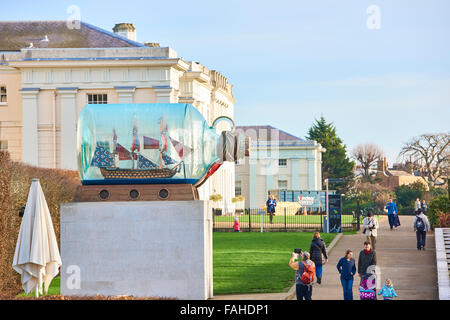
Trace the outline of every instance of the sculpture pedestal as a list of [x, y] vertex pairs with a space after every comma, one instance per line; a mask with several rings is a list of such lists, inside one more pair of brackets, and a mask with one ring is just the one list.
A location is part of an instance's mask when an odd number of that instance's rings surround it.
[[184, 299], [207, 299], [213, 296], [212, 263], [212, 212], [205, 201], [178, 201], [148, 202], [135, 201], [131, 202], [99, 202], [65, 203], [61, 204], [61, 256], [63, 264], [61, 268], [61, 294], [94, 296], [98, 294], [107, 296], [130, 295], [137, 297], [160, 297]]

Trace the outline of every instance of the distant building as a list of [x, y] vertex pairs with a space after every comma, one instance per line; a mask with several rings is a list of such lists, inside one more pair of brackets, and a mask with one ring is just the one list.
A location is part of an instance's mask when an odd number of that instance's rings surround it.
[[302, 139], [271, 126], [238, 126], [237, 129], [251, 138], [251, 151], [250, 158], [244, 160], [236, 165], [236, 195], [244, 195], [246, 208], [258, 208], [265, 205], [269, 190], [280, 189], [293, 190], [318, 191], [322, 189], [321, 156], [325, 150], [319, 143]]
[[[79, 28], [69, 27], [65, 21], [21, 21], [17, 22], [0, 22], [0, 149], [9, 151], [13, 160], [41, 167], [77, 170], [77, 160], [76, 133], [78, 114], [87, 103], [101, 104], [116, 103], [189, 103], [199, 110], [210, 125], [219, 116], [234, 117], [234, 99], [232, 85], [217, 71], [208, 69], [197, 62], [185, 61], [170, 47], [161, 47], [156, 43], [144, 44], [136, 41], [136, 28], [130, 23], [115, 24], [114, 33], [80, 21]], [[234, 195], [234, 164], [226, 162], [199, 190], [200, 198], [208, 200], [209, 196], [214, 190], [222, 195], [225, 204], [231, 208]], [[219, 129], [224, 129], [223, 124], [218, 124]]]
[[381, 160], [377, 160], [377, 177], [381, 178], [381, 185], [393, 191], [399, 186], [404, 185], [409, 185], [418, 182], [422, 183], [428, 191], [428, 186], [425, 180], [421, 177], [405, 171], [399, 170], [389, 169], [387, 162], [385, 157]]

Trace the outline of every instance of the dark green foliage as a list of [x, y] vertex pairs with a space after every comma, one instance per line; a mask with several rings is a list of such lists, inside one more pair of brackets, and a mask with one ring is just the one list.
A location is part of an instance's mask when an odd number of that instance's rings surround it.
[[345, 193], [352, 183], [354, 174], [353, 172], [354, 162], [349, 159], [346, 154], [346, 147], [341, 139], [337, 135], [335, 126], [331, 123], [326, 123], [326, 122], [323, 116], [318, 120], [317, 120], [309, 130], [306, 139], [313, 140], [321, 144], [326, 149], [326, 153], [322, 153], [322, 173], [323, 179], [332, 178], [339, 178], [346, 179], [346, 183], [339, 183], [331, 187], [341, 193]]
[[427, 215], [431, 224], [436, 227], [450, 227], [449, 223], [450, 211], [450, 203], [448, 195], [441, 195], [434, 198], [429, 202]]
[[417, 198], [423, 199], [426, 189], [424, 185], [420, 182], [415, 182], [414, 184], [408, 185], [402, 185], [396, 188], [395, 192], [397, 205], [400, 214], [409, 214], [413, 213], [414, 209], [414, 203]]

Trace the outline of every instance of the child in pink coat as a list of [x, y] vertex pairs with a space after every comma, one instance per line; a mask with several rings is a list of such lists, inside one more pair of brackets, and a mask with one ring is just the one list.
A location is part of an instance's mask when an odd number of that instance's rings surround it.
[[233, 226], [234, 232], [240, 232], [240, 228], [239, 221], [237, 217], [235, 217], [234, 220], [234, 224]]

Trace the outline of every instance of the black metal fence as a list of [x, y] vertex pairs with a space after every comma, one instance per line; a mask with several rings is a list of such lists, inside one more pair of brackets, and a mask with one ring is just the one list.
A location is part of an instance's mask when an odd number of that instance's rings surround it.
[[[234, 218], [238, 219], [241, 232], [262, 232], [273, 231], [278, 232], [301, 231], [319, 231], [323, 232], [326, 221], [326, 212], [304, 214], [296, 208], [282, 208], [277, 210], [272, 218], [262, 209], [253, 209], [237, 210], [232, 213], [222, 214], [222, 210], [218, 209], [213, 209], [213, 231], [233, 232]], [[342, 231], [358, 230], [360, 225], [358, 221], [362, 217], [357, 213], [342, 213]]]

